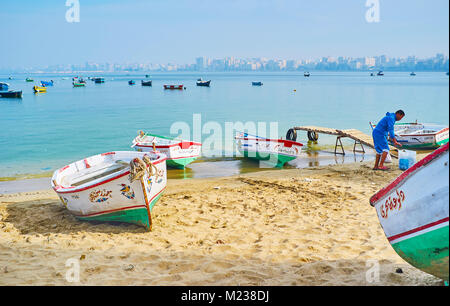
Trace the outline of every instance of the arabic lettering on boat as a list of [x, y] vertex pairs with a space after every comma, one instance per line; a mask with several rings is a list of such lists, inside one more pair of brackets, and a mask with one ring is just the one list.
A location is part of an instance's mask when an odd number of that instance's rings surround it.
[[396, 209], [399, 211], [402, 207], [402, 203], [404, 203], [406, 197], [404, 192], [401, 190], [396, 190], [396, 195], [389, 196], [386, 200], [384, 204], [380, 206], [380, 212], [382, 217], [386, 219], [388, 218], [388, 213], [389, 211], [393, 211]]

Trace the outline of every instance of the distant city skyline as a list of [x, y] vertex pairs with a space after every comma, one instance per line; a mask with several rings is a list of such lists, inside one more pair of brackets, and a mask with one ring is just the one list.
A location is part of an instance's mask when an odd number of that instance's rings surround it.
[[449, 0], [379, 0], [379, 21], [371, 22], [367, 21], [367, 0], [338, 1], [332, 0], [307, 1], [303, 0], [166, 0], [162, 1], [142, 0], [72, 0], [79, 3], [79, 22], [69, 22], [66, 17], [69, 8], [65, 0], [17, 1], [3, 1], [0, 17], [4, 47], [0, 49], [0, 67], [22, 69], [64, 64], [81, 65], [87, 62], [102, 63], [144, 63], [184, 65], [191, 62], [200, 56], [222, 59], [232, 55], [236, 58], [253, 58], [315, 60], [325, 57], [343, 55], [354, 58], [385, 54], [389, 57], [414, 56], [420, 58], [432, 57], [437, 53], [449, 54]]
[[0, 67], [0, 72], [6, 73], [11, 72], [46, 72], [61, 73], [84, 72], [176, 72], [184, 71], [203, 72], [251, 71], [312, 71], [316, 70], [329, 71], [368, 71], [375, 70], [398, 71], [449, 71], [449, 56], [439, 52], [436, 56], [425, 58], [419, 58], [415, 56], [408, 56], [397, 58], [384, 55], [376, 56], [368, 56], [355, 58], [343, 56], [335, 57], [324, 57], [316, 59], [287, 59], [247, 58], [227, 57], [223, 58], [197, 57], [194, 62], [183, 64], [175, 64], [169, 63], [165, 64], [145, 63], [98, 63], [90, 61], [83, 64], [66, 64], [50, 65], [39, 67], [18, 68], [5, 69]]

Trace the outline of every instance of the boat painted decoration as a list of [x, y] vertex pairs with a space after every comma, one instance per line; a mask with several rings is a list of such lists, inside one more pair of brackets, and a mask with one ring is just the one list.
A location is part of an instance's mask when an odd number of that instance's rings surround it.
[[273, 167], [283, 167], [285, 163], [293, 160], [300, 156], [303, 144], [294, 141], [278, 139], [269, 139], [245, 133], [238, 133], [235, 138], [239, 152], [246, 157], [255, 160], [261, 161]]
[[[396, 123], [394, 126], [394, 132], [396, 136], [396, 140], [402, 145], [401, 149], [418, 150], [434, 150], [449, 142], [449, 129], [447, 126], [441, 125], [421, 123]], [[389, 144], [398, 148], [395, 144], [388, 139]]]
[[381, 225], [389, 242], [399, 256], [413, 266], [425, 272], [445, 280], [449, 281], [449, 144], [447, 143], [417, 163], [402, 174], [387, 186], [371, 197], [370, 203], [376, 210]]
[[163, 85], [165, 90], [181, 90], [185, 87], [182, 85]]
[[197, 142], [187, 141], [180, 139], [163, 136], [147, 133], [140, 131], [138, 136], [133, 141], [132, 147], [141, 152], [151, 152], [155, 151], [167, 155], [167, 166], [172, 168], [183, 169], [189, 164], [191, 163], [201, 156], [201, 148], [202, 144]]
[[47, 91], [46, 87], [34, 86], [33, 89], [35, 93], [47, 92]]
[[[151, 210], [162, 194], [165, 189], [167, 180], [166, 165], [166, 155], [158, 153], [145, 153], [130, 151], [118, 151], [95, 155], [68, 165], [54, 172], [52, 179], [52, 187], [67, 210], [81, 220], [92, 221], [108, 221], [132, 223], [151, 229]], [[133, 180], [130, 170], [130, 162], [135, 162], [140, 160], [145, 169], [142, 176]], [[147, 164], [142, 162], [146, 160]]]

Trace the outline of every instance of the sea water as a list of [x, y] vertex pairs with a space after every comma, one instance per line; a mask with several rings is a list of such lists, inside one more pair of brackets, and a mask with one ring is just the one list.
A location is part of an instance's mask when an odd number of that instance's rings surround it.
[[[83, 73], [83, 77], [100, 76], [105, 78], [105, 83], [99, 85], [87, 80], [86, 87], [73, 88], [71, 78], [78, 74], [46, 74], [12, 75], [13, 80], [8, 79], [9, 75], [0, 75], [0, 82], [9, 82], [11, 90], [23, 90], [23, 99], [10, 99], [0, 98], [0, 178], [32, 173], [36, 174], [49, 173], [69, 163], [95, 154], [116, 150], [130, 150], [131, 142], [139, 130], [170, 136], [170, 127], [176, 122], [185, 122], [193, 130], [193, 114], [200, 114], [203, 131], [202, 141], [211, 136], [205, 127], [208, 122], [216, 123], [225, 130], [225, 122], [249, 122], [278, 123], [279, 137], [285, 137], [287, 130], [293, 126], [312, 125], [343, 129], [356, 128], [370, 135], [369, 121], [378, 122], [386, 113], [402, 109], [406, 112], [405, 122], [414, 120], [449, 125], [449, 78], [443, 72], [419, 73], [413, 78], [406, 72], [386, 72], [385, 77], [372, 77], [366, 72], [313, 72], [310, 78], [305, 78], [301, 72], [286, 73], [150, 73], [153, 87], [144, 87], [139, 84], [147, 73], [133, 74]], [[333, 151], [335, 138], [320, 135], [319, 143], [309, 151]], [[42, 80], [54, 80], [54, 86], [48, 88], [47, 93], [34, 94], [32, 88]], [[241, 159], [223, 159], [219, 154], [211, 160], [220, 163], [227, 160], [235, 172], [236, 164], [249, 166]], [[163, 84], [183, 84], [187, 89], [172, 91], [163, 89]], [[211, 87], [196, 87], [195, 82], [200, 77], [206, 80], [212, 79]], [[295, 167], [302, 167], [311, 163], [300, 160], [290, 163]], [[306, 132], [299, 132], [297, 141], [307, 143]], [[225, 143], [221, 149], [225, 152], [232, 147], [233, 143]], [[262, 81], [264, 86], [251, 86], [251, 81]], [[27, 76], [34, 78], [34, 83], [24, 82]], [[129, 86], [128, 80], [135, 80], [137, 85]], [[211, 137], [223, 138], [224, 134]], [[351, 149], [354, 143], [347, 142]], [[191, 167], [200, 167], [198, 162]]]

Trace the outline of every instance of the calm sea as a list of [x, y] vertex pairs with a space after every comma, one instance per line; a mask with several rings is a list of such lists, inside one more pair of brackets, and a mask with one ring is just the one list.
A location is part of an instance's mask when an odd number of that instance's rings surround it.
[[[175, 122], [185, 122], [192, 128], [193, 114], [200, 114], [202, 123], [217, 122], [224, 130], [226, 122], [277, 122], [279, 135], [284, 137], [290, 126], [313, 125], [337, 128], [356, 128], [370, 134], [369, 121], [378, 121], [385, 113], [403, 109], [406, 113], [405, 121], [415, 121], [444, 124], [449, 124], [449, 78], [443, 73], [418, 73], [414, 78], [405, 72], [386, 72], [385, 77], [372, 77], [367, 73], [336, 73], [314, 72], [309, 79], [298, 73], [153, 73], [150, 78], [153, 82], [153, 87], [141, 87], [140, 80], [145, 79], [144, 75], [86, 74], [82, 76], [103, 76], [106, 83], [96, 84], [88, 80], [86, 88], [72, 88], [71, 75], [12, 75], [13, 80], [8, 79], [9, 75], [0, 75], [0, 81], [10, 83], [10, 89], [23, 90], [23, 99], [10, 99], [0, 98], [0, 178], [28, 174], [48, 173], [69, 163], [91, 155], [114, 150], [128, 150], [139, 129], [170, 136], [170, 127]], [[46, 93], [34, 94], [32, 88], [41, 80], [54, 80], [55, 84]], [[163, 90], [163, 84], [184, 84], [187, 90], [173, 91]], [[332, 148], [335, 140], [329, 137], [322, 137], [319, 141], [320, 145]], [[200, 76], [205, 80], [212, 80], [210, 88], [194, 86]], [[226, 158], [225, 162], [235, 165], [245, 161]], [[260, 87], [251, 86], [251, 81], [262, 81], [264, 85]], [[223, 166], [221, 159], [215, 159], [216, 170]], [[27, 76], [34, 78], [34, 83], [24, 82]], [[135, 86], [127, 85], [130, 79], [137, 81]], [[302, 141], [307, 137], [302, 132], [297, 140]], [[225, 143], [223, 150], [229, 150], [230, 143]], [[206, 130], [203, 139], [210, 135]], [[209, 164], [209, 171], [216, 171]]]

